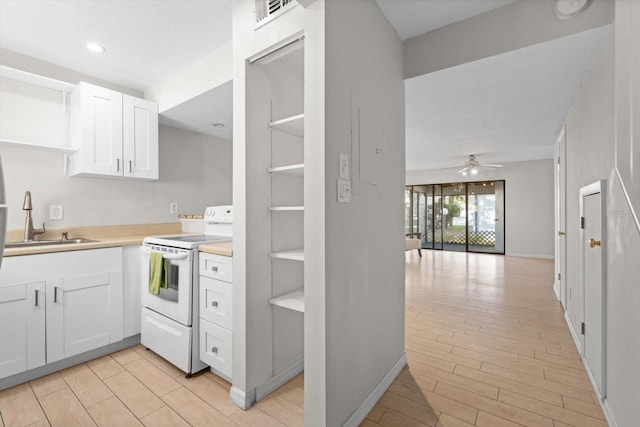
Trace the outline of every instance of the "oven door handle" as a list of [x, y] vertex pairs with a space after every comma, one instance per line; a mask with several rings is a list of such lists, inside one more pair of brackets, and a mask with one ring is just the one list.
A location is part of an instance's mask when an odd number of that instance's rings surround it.
[[[163, 258], [169, 260], [183, 260], [188, 258], [189, 256], [187, 253], [179, 254], [162, 253]], [[153, 251], [147, 248], [143, 247], [141, 247], [141, 251], [146, 254], [150, 255]]]

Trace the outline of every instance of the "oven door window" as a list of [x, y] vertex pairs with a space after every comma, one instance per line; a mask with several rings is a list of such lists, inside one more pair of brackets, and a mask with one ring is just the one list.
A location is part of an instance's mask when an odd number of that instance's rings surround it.
[[180, 265], [171, 262], [171, 260], [165, 260], [164, 275], [164, 279], [165, 287], [161, 286], [160, 288], [160, 292], [157, 297], [170, 301], [179, 302], [180, 270]]

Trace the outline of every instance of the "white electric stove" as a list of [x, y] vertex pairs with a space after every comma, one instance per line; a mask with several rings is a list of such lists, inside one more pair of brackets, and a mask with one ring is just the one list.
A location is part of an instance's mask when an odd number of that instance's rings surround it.
[[[232, 239], [233, 210], [231, 206], [214, 206], [206, 208], [204, 216], [204, 234], [186, 234], [167, 236], [154, 236], [145, 238], [141, 247], [143, 258], [141, 287], [142, 295], [142, 320], [141, 343], [185, 372], [188, 376], [207, 367], [199, 358], [199, 341], [198, 320], [199, 298], [198, 248], [201, 244], [228, 241]], [[161, 288], [158, 294], [149, 293], [150, 257], [153, 252], [161, 253], [164, 259], [166, 274], [166, 287]]]

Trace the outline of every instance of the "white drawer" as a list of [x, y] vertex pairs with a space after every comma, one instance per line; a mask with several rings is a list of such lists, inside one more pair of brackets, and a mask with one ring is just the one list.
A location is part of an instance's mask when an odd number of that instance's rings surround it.
[[191, 372], [191, 360], [190, 358], [192, 329], [146, 308], [142, 308], [141, 335], [141, 344], [152, 350], [185, 372]]
[[205, 320], [200, 319], [200, 360], [208, 365], [215, 371], [221, 374], [230, 380], [232, 375], [232, 332]]
[[202, 276], [201, 276], [199, 285], [200, 289], [199, 300], [200, 305], [199, 316], [204, 319], [230, 330], [232, 329], [232, 285], [228, 283]]
[[232, 282], [232, 258], [228, 257], [205, 253], [199, 253], [199, 275], [208, 277], [230, 283]]

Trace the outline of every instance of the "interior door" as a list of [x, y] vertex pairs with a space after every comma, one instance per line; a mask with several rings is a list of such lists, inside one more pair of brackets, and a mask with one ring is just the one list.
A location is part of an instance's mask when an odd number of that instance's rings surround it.
[[582, 272], [583, 318], [584, 347], [583, 354], [587, 367], [595, 382], [601, 397], [605, 397], [605, 347], [606, 341], [604, 319], [605, 321], [605, 301], [606, 297], [604, 279], [603, 246], [603, 201], [601, 192], [584, 194], [581, 199], [582, 215], [584, 222], [581, 241]]
[[555, 216], [556, 228], [555, 247], [556, 253], [555, 257], [556, 291], [562, 305], [566, 310], [567, 298], [567, 289], [565, 281], [566, 273], [566, 172], [565, 147], [565, 130], [564, 126], [557, 140], [556, 149], [555, 190]]

